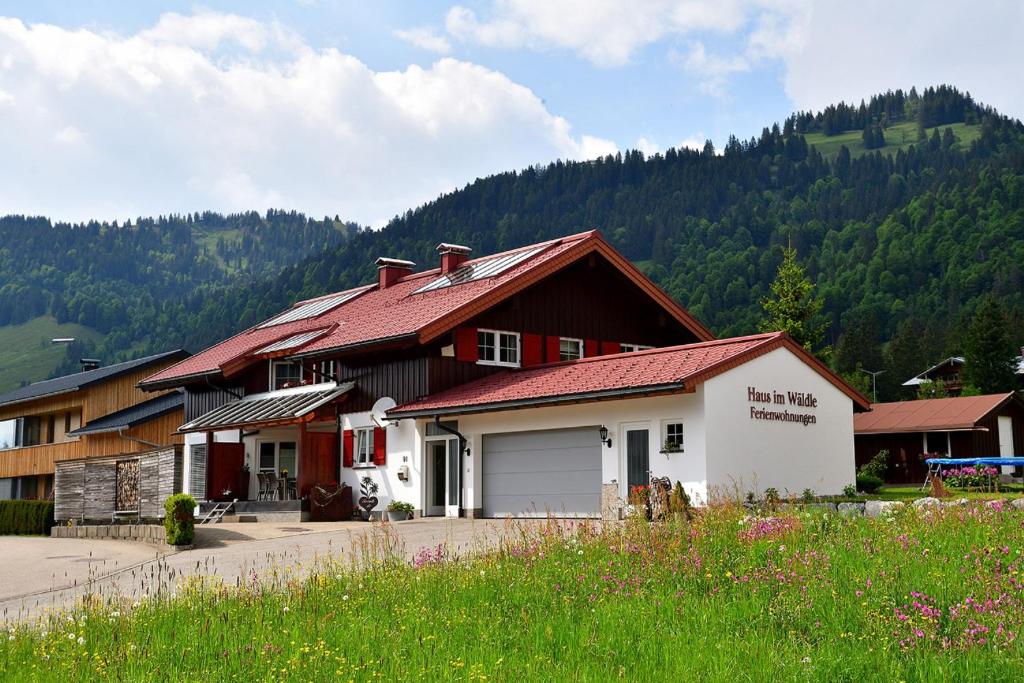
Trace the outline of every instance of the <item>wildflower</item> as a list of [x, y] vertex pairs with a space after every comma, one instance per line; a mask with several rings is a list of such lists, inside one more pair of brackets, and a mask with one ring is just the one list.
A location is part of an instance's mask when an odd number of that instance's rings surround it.
[[282, 611], [287, 614], [290, 610], [291, 609], [287, 606], [284, 606]]
[[82, 636], [78, 637], [77, 642], [80, 645], [84, 645], [85, 641], [84, 637], [80, 637]]
[[348, 594], [344, 594], [342, 597], [343, 602], [344, 601], [347, 601], [349, 598]]
[[74, 639], [75, 641], [76, 635], [73, 633], [69, 633], [68, 635], [68, 639], [73, 641]]
[[812, 659], [808, 656], [804, 656], [806, 657], [802, 658], [801, 663], [806, 664], [810, 664]]

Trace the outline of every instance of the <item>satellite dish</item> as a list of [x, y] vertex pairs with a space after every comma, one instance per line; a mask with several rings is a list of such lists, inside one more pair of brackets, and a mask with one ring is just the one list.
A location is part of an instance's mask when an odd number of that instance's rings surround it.
[[397, 406], [395, 401], [389, 397], [382, 397], [375, 402], [371, 409], [371, 416], [373, 420], [378, 426], [382, 428], [390, 424], [395, 422], [387, 417], [387, 411]]

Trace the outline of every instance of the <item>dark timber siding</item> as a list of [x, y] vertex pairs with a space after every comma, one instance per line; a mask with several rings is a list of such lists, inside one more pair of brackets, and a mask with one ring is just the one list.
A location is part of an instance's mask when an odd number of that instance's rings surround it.
[[[237, 397], [226, 391], [204, 388], [187, 388], [185, 396], [184, 423], [190, 422], [198, 417], [232, 401], [237, 400]], [[241, 396], [245, 394], [239, 387], [232, 387], [231, 391]]]
[[386, 359], [391, 355], [383, 351], [380, 359], [371, 357], [365, 359], [364, 363], [356, 364], [350, 358], [338, 368], [340, 381], [353, 381], [357, 384], [341, 405], [342, 411], [346, 413], [365, 411], [369, 410], [377, 399], [385, 396], [390, 397], [400, 404], [413, 400], [428, 393], [427, 360], [424, 356]]

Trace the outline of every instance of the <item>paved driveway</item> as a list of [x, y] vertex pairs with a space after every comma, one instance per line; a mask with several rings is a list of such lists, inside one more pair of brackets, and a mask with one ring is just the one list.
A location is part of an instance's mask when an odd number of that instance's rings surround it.
[[197, 575], [216, 575], [229, 584], [248, 579], [254, 571], [262, 579], [303, 571], [317, 558], [332, 558], [358, 562], [369, 554], [391, 549], [410, 559], [423, 548], [445, 543], [449, 551], [463, 556], [492, 546], [504, 535], [518, 533], [519, 525], [532, 522], [509, 523], [496, 520], [420, 519], [389, 525], [354, 522], [318, 524], [299, 523], [289, 524], [223, 524], [197, 528], [196, 547], [189, 551], [167, 554], [153, 546], [129, 541], [74, 539], [0, 537], [0, 622], [23, 620], [72, 606], [85, 594], [137, 598], [174, 590], [182, 578]]

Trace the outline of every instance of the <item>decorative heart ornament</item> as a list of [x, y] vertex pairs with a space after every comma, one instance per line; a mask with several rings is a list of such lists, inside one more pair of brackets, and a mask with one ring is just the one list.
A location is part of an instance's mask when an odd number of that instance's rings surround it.
[[373, 496], [361, 496], [358, 500], [359, 506], [368, 512], [375, 508], [378, 503], [377, 497]]

